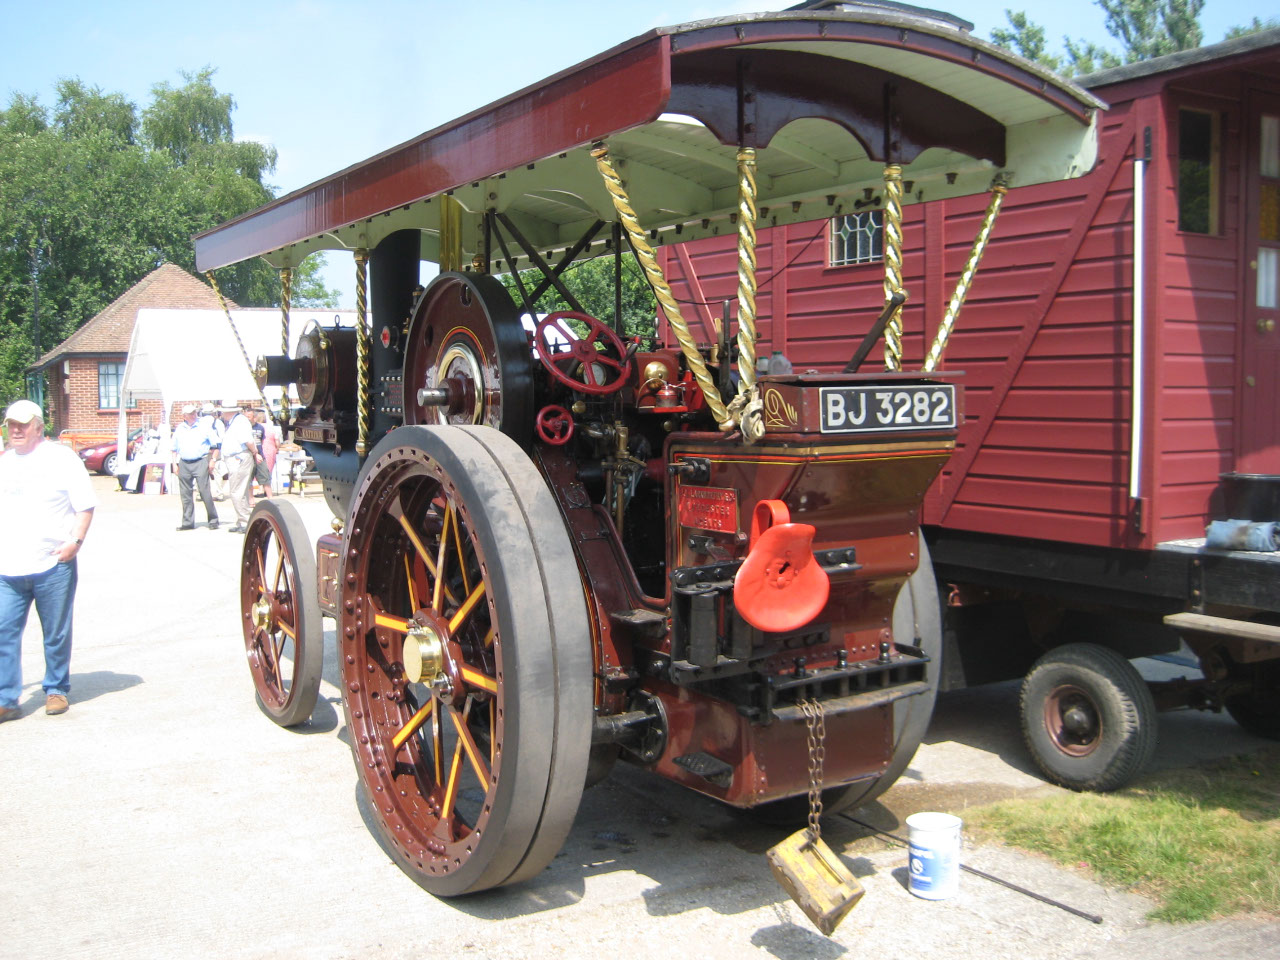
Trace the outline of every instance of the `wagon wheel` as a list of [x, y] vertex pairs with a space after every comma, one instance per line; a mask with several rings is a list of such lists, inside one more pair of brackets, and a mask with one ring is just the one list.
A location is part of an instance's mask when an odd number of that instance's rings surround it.
[[277, 724], [288, 727], [307, 721], [315, 707], [323, 663], [323, 626], [316, 596], [315, 562], [304, 524], [294, 506], [274, 498], [259, 502], [251, 515], [243, 544], [240, 595], [246, 654], [260, 705]]
[[1229, 668], [1230, 685], [1223, 699], [1227, 711], [1242, 728], [1254, 735], [1280, 741], [1280, 661], [1275, 659], [1249, 664], [1232, 664]]
[[[532, 443], [533, 389], [531, 351], [515, 305], [501, 283], [488, 275], [445, 273], [435, 278], [419, 300], [409, 327], [404, 366], [404, 415], [406, 424], [483, 425], [498, 428], [527, 450]], [[445, 404], [420, 402], [419, 389], [442, 388], [449, 394]]]
[[1039, 659], [1023, 681], [1020, 699], [1023, 735], [1035, 761], [1050, 780], [1073, 790], [1116, 790], [1140, 773], [1150, 760], [1156, 747], [1156, 709], [1149, 688], [1130, 662], [1114, 650], [1091, 643], [1075, 643], [1052, 649]]
[[[832, 787], [821, 792], [825, 815], [869, 804], [891, 787], [909, 765], [926, 733], [937, 697], [942, 655], [942, 610], [930, 553], [922, 534], [918, 534], [921, 562], [898, 594], [893, 613], [893, 636], [900, 642], [918, 644], [930, 661], [925, 668], [926, 692], [893, 703], [894, 749], [888, 766], [878, 778], [842, 787]], [[759, 818], [774, 822], [796, 823], [802, 821], [808, 810], [808, 796], [799, 796], [773, 802], [757, 809]]]
[[510, 438], [488, 427], [407, 427], [396, 429], [375, 447], [361, 472], [345, 539], [340, 654], [346, 714], [356, 764], [379, 829], [400, 868], [428, 890], [445, 897], [530, 879], [556, 855], [574, 819], [586, 774], [592, 722], [592, 668], [587, 615], [571, 544], [550, 492], [530, 460]]

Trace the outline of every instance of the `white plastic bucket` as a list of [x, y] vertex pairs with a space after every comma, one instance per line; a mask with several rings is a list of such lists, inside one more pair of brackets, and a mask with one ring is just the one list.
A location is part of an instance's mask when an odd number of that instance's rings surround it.
[[961, 819], [953, 815], [934, 812], [921, 812], [907, 817], [909, 848], [909, 892], [921, 898], [937, 900], [950, 898], [958, 892], [960, 860]]

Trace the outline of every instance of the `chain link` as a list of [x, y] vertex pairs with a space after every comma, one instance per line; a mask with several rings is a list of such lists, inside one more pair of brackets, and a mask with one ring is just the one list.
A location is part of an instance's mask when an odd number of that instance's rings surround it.
[[820, 821], [822, 814], [822, 804], [821, 795], [825, 754], [825, 711], [820, 701], [805, 699], [798, 702], [806, 721], [808, 734], [807, 740], [808, 752], [809, 800], [808, 831], [813, 841], [820, 839], [821, 832]]

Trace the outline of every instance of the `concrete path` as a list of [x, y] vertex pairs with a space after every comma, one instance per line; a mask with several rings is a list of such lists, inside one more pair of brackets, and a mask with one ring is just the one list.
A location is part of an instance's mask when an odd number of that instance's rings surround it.
[[[394, 866], [375, 841], [349, 753], [333, 661], [327, 663], [320, 704], [311, 724], [292, 732], [277, 728], [256, 708], [237, 624], [239, 536], [203, 528], [179, 534], [177, 498], [124, 495], [97, 480], [101, 504], [82, 555], [70, 713], [44, 716], [39, 632], [33, 617], [24, 644], [25, 716], [1, 727], [0, 958], [263, 958], [580, 957], [975, 958], [1121, 958], [1280, 958], [1280, 925], [1253, 920], [1172, 928], [1143, 921], [1150, 903], [1012, 850], [966, 849], [969, 864], [1105, 918], [1099, 926], [970, 875], [950, 902], [923, 902], [905, 890], [905, 853], [844, 820], [831, 817], [823, 833], [865, 884], [867, 896], [830, 940], [817, 934], [772, 879], [762, 854], [784, 834], [626, 765], [588, 793], [563, 852], [534, 883], [451, 902], [426, 895]], [[901, 833], [904, 815], [922, 809], [963, 810], [997, 797], [1047, 788], [1032, 772], [1016, 730], [1016, 689], [1006, 685], [945, 696], [924, 748], [885, 802], [858, 816]], [[1223, 717], [1180, 713], [1165, 718], [1158, 762], [1167, 765], [1259, 746]], [[318, 496], [291, 500], [317, 534], [327, 528], [328, 510]]]

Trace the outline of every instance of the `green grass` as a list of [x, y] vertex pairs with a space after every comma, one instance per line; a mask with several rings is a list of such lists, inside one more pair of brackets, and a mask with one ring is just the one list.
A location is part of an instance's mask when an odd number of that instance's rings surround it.
[[1240, 913], [1280, 914], [1280, 748], [1253, 755], [1236, 757], [1197, 767], [1164, 772], [1141, 779], [1133, 787], [1105, 795], [1062, 792], [1025, 800], [1012, 800], [967, 812], [966, 827], [977, 837], [995, 837], [1010, 845], [1042, 853], [1064, 864], [1090, 869], [1105, 882], [1128, 887], [1161, 903], [1150, 918], [1180, 923]]

